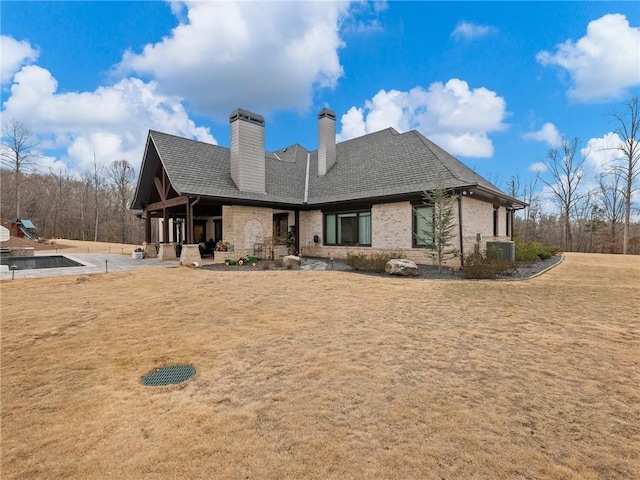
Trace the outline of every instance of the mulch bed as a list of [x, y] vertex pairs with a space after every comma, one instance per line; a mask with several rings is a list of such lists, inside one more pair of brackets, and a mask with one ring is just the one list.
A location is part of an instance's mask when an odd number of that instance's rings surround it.
[[[532, 264], [520, 264], [514, 273], [497, 276], [496, 280], [516, 280], [529, 278], [561, 262], [563, 257], [559, 255], [547, 260], [541, 260]], [[433, 265], [419, 265], [419, 276], [406, 278], [432, 279], [445, 280], [466, 280], [462, 270], [445, 267], [441, 269]], [[199, 268], [214, 271], [257, 271], [280, 270], [288, 270], [276, 261], [268, 260], [264, 260], [259, 262], [255, 267], [246, 264], [241, 266], [237, 265], [213, 264], [204, 265]], [[341, 260], [335, 259], [333, 263], [333, 270], [350, 272], [358, 274], [386, 277], [391, 276], [385, 273], [357, 270], [352, 269]], [[289, 270], [301, 270], [302, 268], [298, 266], [289, 268]], [[303, 257], [303, 265], [305, 260]], [[328, 259], [320, 259], [325, 261]]]

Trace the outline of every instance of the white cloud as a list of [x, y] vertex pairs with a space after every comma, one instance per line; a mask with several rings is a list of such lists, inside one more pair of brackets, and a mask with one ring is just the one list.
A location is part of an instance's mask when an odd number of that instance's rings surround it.
[[542, 173], [548, 170], [547, 165], [543, 162], [535, 162], [530, 165], [528, 169], [530, 172], [537, 173]]
[[506, 101], [494, 92], [484, 88], [470, 89], [467, 83], [458, 79], [451, 79], [445, 84], [434, 81], [427, 90], [417, 86], [408, 92], [393, 90], [389, 91], [381, 90], [370, 100], [366, 100], [364, 107], [353, 107], [341, 118], [342, 128], [337, 138], [340, 141], [391, 127], [401, 132], [416, 129], [452, 154], [474, 157], [491, 157], [493, 153], [493, 145], [487, 134], [507, 128], [503, 122], [506, 115]]
[[304, 110], [311, 105], [314, 88], [333, 88], [343, 73], [337, 51], [344, 45], [339, 36], [340, 19], [348, 14], [349, 4], [328, 2], [263, 2], [258, 9], [253, 2], [203, 2], [198, 0], [181, 2], [187, 13], [179, 16], [180, 24], [160, 42], [146, 45], [141, 53], [126, 52], [117, 70], [121, 72], [135, 72], [152, 76], [160, 82], [163, 92], [183, 98], [201, 112], [221, 117], [239, 106], [264, 113], [276, 108]]
[[556, 148], [560, 146], [562, 142], [562, 138], [556, 127], [553, 123], [547, 122], [537, 131], [525, 133], [522, 138], [535, 140], [546, 144], [552, 148]]
[[496, 27], [488, 25], [482, 25], [464, 21], [460, 21], [456, 26], [451, 36], [458, 39], [468, 40], [472, 40], [497, 33], [499, 31]]
[[573, 84], [568, 93], [570, 97], [583, 101], [614, 99], [626, 95], [627, 89], [640, 84], [640, 28], [630, 26], [626, 16], [619, 14], [608, 14], [589, 23], [586, 35], [576, 42], [569, 40], [562, 44], [558, 45], [555, 52], [541, 51], [535, 57], [544, 65], [554, 65], [566, 70], [571, 76]]
[[374, 1], [358, 0], [350, 3], [349, 14], [343, 17], [341, 22], [340, 29], [343, 34], [366, 35], [385, 31], [379, 18], [383, 12], [388, 9], [388, 1]]
[[586, 145], [581, 151], [582, 156], [586, 158], [586, 163], [593, 169], [595, 174], [601, 173], [618, 163], [622, 160], [621, 152], [615, 148], [621, 144], [621, 138], [615, 133], [610, 132], [599, 138], [590, 138]]
[[39, 54], [38, 50], [33, 48], [28, 41], [18, 41], [10, 36], [2, 35], [0, 38], [0, 50], [2, 54], [0, 58], [0, 77], [2, 84], [10, 82], [14, 74], [24, 65], [35, 61]]
[[142, 156], [148, 129], [155, 129], [216, 144], [207, 128], [197, 127], [187, 114], [179, 98], [158, 94], [156, 82], [147, 83], [135, 78], [125, 78], [111, 86], [102, 86], [91, 92], [57, 92], [57, 81], [48, 70], [35, 65], [24, 66], [15, 76], [10, 96], [4, 104], [3, 117], [22, 121], [37, 136], [43, 139], [41, 147], [60, 152], [59, 159], [65, 161], [70, 168], [80, 170], [87, 169], [92, 165], [94, 152], [99, 163], [106, 163], [124, 158], [137, 167]]

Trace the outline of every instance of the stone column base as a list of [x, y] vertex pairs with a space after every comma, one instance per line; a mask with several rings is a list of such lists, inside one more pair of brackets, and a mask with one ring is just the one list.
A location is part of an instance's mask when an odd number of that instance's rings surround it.
[[180, 257], [180, 265], [191, 265], [195, 262], [201, 263], [202, 261], [198, 244], [183, 244]]
[[160, 243], [159, 250], [157, 254], [157, 258], [161, 261], [169, 261], [177, 259], [175, 251], [175, 245], [172, 243]]
[[157, 258], [158, 254], [155, 243], [148, 243], [144, 242], [143, 244], [143, 248], [145, 253], [145, 257], [148, 258]]

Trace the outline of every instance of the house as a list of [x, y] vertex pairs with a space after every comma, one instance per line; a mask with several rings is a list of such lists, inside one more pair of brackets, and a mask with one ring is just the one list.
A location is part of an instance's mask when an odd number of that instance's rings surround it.
[[402, 133], [390, 128], [336, 144], [336, 115], [325, 107], [318, 114], [318, 150], [310, 151], [297, 143], [268, 153], [264, 146], [265, 123], [262, 116], [239, 108], [230, 115], [230, 149], [154, 131], [149, 131], [132, 207], [145, 212], [145, 247], [151, 249], [151, 218], [159, 218], [159, 255], [161, 259], [175, 258], [173, 243], [181, 243], [188, 248], [204, 241], [233, 247], [235, 258], [260, 252], [263, 256], [278, 255], [278, 241], [289, 241], [291, 249], [305, 256], [344, 258], [348, 252], [401, 252], [418, 263], [431, 263], [432, 257], [423, 240], [424, 214], [430, 214], [429, 206], [423, 205], [423, 192], [432, 189], [437, 175], [457, 199], [455, 248], [464, 254], [473, 252], [479, 242], [511, 240], [514, 211], [525, 207], [525, 203], [507, 195], [417, 131]]

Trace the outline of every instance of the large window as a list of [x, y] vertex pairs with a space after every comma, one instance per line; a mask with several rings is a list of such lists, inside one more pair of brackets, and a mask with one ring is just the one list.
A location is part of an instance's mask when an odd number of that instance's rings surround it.
[[414, 247], [429, 247], [434, 245], [434, 210], [433, 206], [422, 205], [414, 207], [413, 224], [413, 243]]
[[341, 213], [333, 213], [325, 215], [325, 234], [324, 245], [342, 245], [349, 246], [353, 245], [366, 246], [371, 246], [371, 211], [364, 211]]

